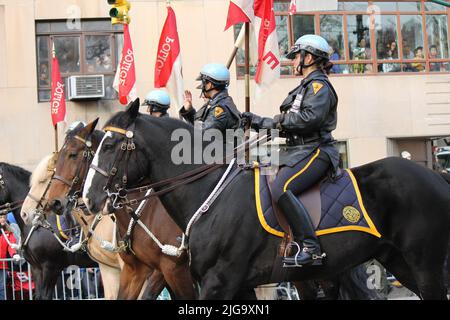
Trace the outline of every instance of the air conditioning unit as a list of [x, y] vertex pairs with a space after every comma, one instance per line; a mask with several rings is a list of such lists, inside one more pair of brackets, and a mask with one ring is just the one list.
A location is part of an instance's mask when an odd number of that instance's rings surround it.
[[68, 77], [68, 96], [69, 100], [86, 99], [97, 99], [105, 97], [104, 80], [104, 75], [86, 75], [84, 76], [72, 76]]

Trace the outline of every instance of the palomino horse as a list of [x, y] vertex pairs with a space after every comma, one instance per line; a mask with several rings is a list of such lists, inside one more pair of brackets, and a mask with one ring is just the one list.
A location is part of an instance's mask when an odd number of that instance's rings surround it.
[[[189, 225], [189, 240], [190, 266], [193, 277], [199, 286], [201, 299], [231, 299], [244, 287], [251, 288], [267, 283], [331, 277], [374, 257], [404, 285], [423, 299], [447, 299], [443, 281], [443, 268], [449, 236], [450, 185], [438, 174], [413, 162], [398, 158], [388, 158], [350, 169], [360, 190], [366, 209], [379, 233], [379, 237], [355, 230], [321, 235], [319, 239], [323, 250], [327, 255], [325, 263], [321, 266], [312, 266], [300, 268], [283, 268], [278, 252], [281, 239], [264, 231], [260, 226], [256, 212], [254, 185], [254, 172], [249, 170], [241, 171], [211, 205], [204, 207], [204, 203], [225, 173], [231, 167], [222, 165], [176, 164], [172, 161], [172, 150], [180, 143], [171, 139], [174, 130], [182, 128], [189, 134], [190, 149], [185, 151], [194, 154], [194, 135], [195, 129], [179, 120], [168, 118], [158, 119], [139, 113], [139, 101], [137, 98], [126, 111], [115, 114], [106, 124], [106, 133], [96, 153], [83, 190], [84, 201], [91, 212], [111, 213], [116, 205], [128, 205], [127, 187], [137, 187], [143, 183], [142, 177], [153, 184], [146, 187], [156, 189], [152, 196], [158, 196], [170, 215], [184, 232]], [[202, 211], [207, 211], [192, 225], [193, 212], [196, 219]]]
[[[97, 265], [84, 253], [75, 253], [63, 252], [60, 245], [51, 232], [43, 227], [33, 228], [25, 224], [20, 217], [20, 205], [15, 205], [12, 211], [20, 229], [21, 237], [21, 248], [24, 258], [31, 264], [32, 277], [35, 283], [36, 291], [35, 289], [34, 299], [52, 299], [53, 293], [57, 280], [63, 269], [71, 265], [77, 265], [87, 267], [93, 267]], [[0, 188], [0, 203], [21, 203], [25, 198], [29, 191], [30, 177], [30, 172], [16, 166], [2, 163], [0, 169], [1, 180], [4, 182]], [[36, 185], [41, 184], [45, 188], [46, 177], [47, 173], [47, 165], [52, 156], [49, 156], [42, 160], [33, 174], [30, 183]], [[55, 215], [48, 215], [48, 222], [56, 229], [56, 219]], [[38, 200], [41, 196], [41, 193], [36, 193], [31, 192]]]
[[[195, 293], [187, 262], [187, 258], [185, 254], [179, 258], [164, 254], [155, 242], [145, 232], [140, 226], [136, 226], [130, 234], [131, 251], [121, 252], [120, 255], [125, 263], [122, 271], [116, 280], [120, 287], [118, 299], [136, 299], [149, 275], [151, 274], [149, 293], [149, 298], [156, 298], [163, 288], [167, 285], [174, 297], [181, 299], [195, 299]], [[94, 130], [98, 119], [84, 127], [79, 126], [67, 134], [64, 145], [60, 150], [56, 164], [56, 170], [48, 194], [50, 206], [55, 212], [60, 214], [68, 208], [73, 207], [72, 201], [77, 201], [80, 192], [91, 161], [90, 155], [93, 150], [95, 151], [103, 137], [103, 132]], [[182, 233], [164, 209], [158, 199], [151, 199], [145, 206], [141, 221], [152, 229], [159, 240], [165, 244], [177, 245], [177, 239]], [[117, 254], [99, 249], [99, 243], [90, 237], [88, 243], [90, 255], [100, 263], [108, 258], [111, 264], [114, 259], [118, 259]], [[113, 224], [111, 218], [105, 217], [98, 224], [95, 229], [95, 233], [111, 242], [113, 231]], [[127, 213], [117, 214], [118, 235], [122, 238], [127, 232], [131, 217]], [[88, 216], [84, 218], [78, 217], [80, 225], [92, 225], [93, 216]], [[98, 257], [97, 252], [103, 255]]]
[[[21, 216], [23, 220], [26, 224], [31, 225], [37, 214], [40, 214], [40, 209], [36, 202], [43, 201], [47, 204], [48, 194], [48, 186], [53, 176], [55, 167], [55, 158], [51, 155], [44, 158], [34, 171], [30, 184], [31, 188], [28, 196], [22, 205]], [[94, 246], [88, 246], [88, 250], [90, 258], [99, 263], [104, 289], [106, 299], [115, 299], [117, 296], [118, 286], [118, 282], [120, 271], [120, 266], [117, 255], [108, 255], [107, 251], [100, 249], [100, 245]], [[55, 223], [51, 223], [55, 231], [62, 241], [66, 241], [58, 229], [56, 221], [57, 217], [50, 211], [45, 211], [47, 221], [54, 220]], [[55, 249], [57, 248], [57, 254], [72, 254], [64, 251], [61, 245], [57, 242]], [[77, 256], [81, 255], [86, 256], [82, 251], [72, 253]], [[51, 235], [49, 231], [44, 229], [43, 231]], [[99, 235], [102, 230], [99, 225]], [[111, 236], [110, 231], [107, 235]], [[73, 216], [79, 216], [78, 213]], [[39, 257], [36, 253], [34, 256]], [[101, 219], [107, 221], [109, 219]]]

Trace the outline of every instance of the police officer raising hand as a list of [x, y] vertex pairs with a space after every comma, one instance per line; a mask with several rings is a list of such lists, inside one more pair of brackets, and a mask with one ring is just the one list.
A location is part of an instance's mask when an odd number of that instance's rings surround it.
[[213, 128], [221, 131], [224, 137], [227, 129], [234, 129], [238, 128], [240, 122], [241, 116], [227, 90], [230, 79], [230, 74], [225, 65], [213, 63], [208, 64], [203, 67], [197, 80], [202, 82], [196, 89], [201, 89], [201, 95], [205, 100], [205, 104], [197, 112], [192, 104], [192, 95], [190, 91], [186, 90], [184, 96], [184, 105], [180, 112], [180, 114], [186, 121], [199, 126], [204, 130]]

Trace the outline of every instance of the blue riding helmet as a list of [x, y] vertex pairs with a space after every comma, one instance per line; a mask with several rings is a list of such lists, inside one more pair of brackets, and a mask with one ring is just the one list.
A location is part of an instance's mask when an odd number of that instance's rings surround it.
[[16, 220], [12, 212], [9, 212], [7, 215], [7, 220], [10, 224], [13, 223], [17, 224]]
[[217, 63], [211, 63], [207, 64], [201, 69], [199, 77], [195, 80], [201, 80], [202, 82], [206, 80], [216, 85], [221, 85], [228, 86], [230, 79], [230, 73], [228, 69], [225, 65]]
[[154, 110], [151, 111], [157, 112], [163, 110], [167, 110], [170, 106], [170, 97], [166, 91], [164, 90], [158, 89], [156, 90], [151, 91], [147, 94], [146, 98], [142, 104], [142, 106], [147, 105], [147, 106], [151, 106]]
[[308, 34], [301, 37], [296, 41], [290, 52], [286, 54], [286, 58], [290, 59], [294, 59], [297, 53], [303, 50], [312, 54], [318, 57], [324, 58], [328, 60], [330, 55], [331, 49], [328, 43], [323, 37], [316, 35], [312, 34]]

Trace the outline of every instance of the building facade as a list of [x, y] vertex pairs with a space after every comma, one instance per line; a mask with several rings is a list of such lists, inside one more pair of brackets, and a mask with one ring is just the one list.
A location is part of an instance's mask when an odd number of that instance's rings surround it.
[[[300, 35], [314, 33], [324, 36], [333, 47], [333, 73], [330, 78], [339, 96], [338, 125], [334, 135], [339, 141], [345, 165], [356, 166], [391, 155], [399, 156], [402, 151], [410, 152], [414, 161], [431, 166], [433, 159], [433, 146], [444, 142], [441, 138], [450, 136], [450, 78], [449, 31], [450, 11], [447, 7], [425, 1], [338, 1], [338, 10], [288, 14], [289, 0], [276, 0], [274, 8], [277, 20], [277, 31], [281, 54], [285, 53]], [[117, 100], [112, 84], [123, 40], [121, 25], [112, 27], [108, 15], [110, 7], [106, 0], [0, 0], [0, 161], [12, 163], [31, 170], [47, 154], [54, 150], [54, 137], [50, 114], [51, 54], [53, 43], [58, 57], [68, 96], [68, 77], [102, 75], [104, 79], [104, 97], [100, 99], [80, 100], [67, 100], [67, 123], [77, 120], [91, 121], [100, 116], [100, 126], [115, 112], [125, 108]], [[175, 0], [170, 2], [176, 13], [180, 40], [185, 88], [192, 90], [197, 107], [201, 104], [195, 81], [201, 67], [208, 62], [226, 63], [233, 49], [234, 40], [240, 26], [223, 32], [229, 2], [225, 0]], [[146, 0], [132, 0], [130, 31], [135, 55], [138, 95], [143, 99], [148, 91], [153, 89], [153, 78], [159, 37], [166, 15], [166, 1]], [[300, 79], [294, 76], [289, 61], [282, 59], [282, 77], [274, 83], [259, 101], [252, 100], [251, 111], [266, 116], [275, 115], [287, 92], [299, 84]], [[230, 92], [240, 110], [244, 111], [243, 55], [241, 51], [231, 68]], [[62, 125], [59, 131], [60, 146], [66, 128]], [[251, 92], [255, 92], [252, 81]]]

